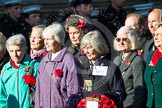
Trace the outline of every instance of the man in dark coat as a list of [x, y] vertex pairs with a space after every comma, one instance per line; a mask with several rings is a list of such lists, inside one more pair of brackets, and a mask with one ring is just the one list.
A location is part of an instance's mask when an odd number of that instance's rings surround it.
[[115, 37], [117, 31], [120, 27], [124, 25], [125, 17], [126, 19], [126, 14], [127, 14], [125, 10], [122, 9], [122, 7], [123, 7], [126, 0], [109, 0], [109, 5], [106, 10], [102, 10], [99, 14], [98, 17], [98, 21], [99, 21], [105, 25], [110, 30]]
[[150, 35], [149, 37], [147, 33], [146, 35], [145, 21], [143, 16], [137, 13], [129, 13], [126, 18], [125, 22], [125, 26], [131, 27], [131, 28], [135, 29], [138, 35], [138, 39], [140, 43], [140, 48], [139, 46], [138, 54], [143, 56], [143, 51], [147, 42], [149, 41], [150, 37]]

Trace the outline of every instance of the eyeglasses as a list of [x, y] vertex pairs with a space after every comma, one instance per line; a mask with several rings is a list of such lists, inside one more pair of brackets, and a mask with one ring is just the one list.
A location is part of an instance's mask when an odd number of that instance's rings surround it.
[[116, 38], [116, 41], [119, 42], [121, 41], [126, 42], [128, 41], [128, 38]]

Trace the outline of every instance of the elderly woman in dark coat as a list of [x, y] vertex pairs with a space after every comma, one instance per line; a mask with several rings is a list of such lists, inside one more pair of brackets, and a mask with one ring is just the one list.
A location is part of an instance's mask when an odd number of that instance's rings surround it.
[[[121, 73], [118, 67], [112, 62], [108, 59], [107, 54], [109, 51], [109, 49], [103, 37], [99, 31], [91, 31], [84, 36], [81, 41], [81, 47], [84, 51], [88, 58], [90, 63], [89, 68], [90, 69], [86, 72], [83, 72], [84, 86], [84, 91], [83, 93], [84, 97], [89, 96], [87, 95], [98, 93], [96, 94], [101, 94], [105, 95], [114, 100], [118, 108], [122, 108], [123, 106], [122, 104], [125, 98], [126, 98], [126, 94], [124, 86], [124, 84]], [[99, 71], [98, 72], [95, 70], [99, 69]], [[87, 84], [88, 82], [88, 86]]]
[[145, 108], [146, 106], [146, 88], [144, 82], [144, 77], [145, 63], [143, 59], [137, 53], [137, 51], [139, 47], [139, 42], [137, 38], [137, 34], [135, 30], [133, 28], [124, 26], [120, 28], [117, 33], [117, 36], [114, 41], [114, 47], [116, 50], [121, 52], [119, 56], [118, 56], [114, 59], [114, 63], [118, 65], [122, 73], [127, 94], [127, 97], [125, 101], [124, 102], [124, 107], [127, 108]]
[[38, 78], [36, 86], [35, 108], [67, 108], [67, 107], [71, 108], [75, 108], [75, 103], [77, 98], [78, 99], [79, 97], [79, 89], [80, 85], [79, 81], [82, 81], [79, 76], [78, 71], [79, 73], [77, 66], [76, 67], [76, 62], [72, 54], [68, 52], [66, 47], [64, 48], [63, 48], [65, 37], [65, 32], [63, 27], [58, 23], [52, 23], [54, 24], [50, 25], [44, 29], [43, 34], [44, 43], [47, 51], [49, 51], [47, 55], [41, 60], [38, 72]]

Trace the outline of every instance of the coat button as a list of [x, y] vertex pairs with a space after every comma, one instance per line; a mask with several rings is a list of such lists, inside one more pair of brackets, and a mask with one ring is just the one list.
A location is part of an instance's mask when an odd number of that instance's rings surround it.
[[154, 94], [155, 93], [151, 93], [152, 97]]
[[156, 71], [154, 71], [152, 72], [156, 73]]

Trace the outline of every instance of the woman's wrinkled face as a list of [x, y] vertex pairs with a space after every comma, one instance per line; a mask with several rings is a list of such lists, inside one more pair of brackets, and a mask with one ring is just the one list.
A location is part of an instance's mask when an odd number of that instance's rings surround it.
[[80, 45], [80, 41], [82, 37], [82, 35], [81, 31], [76, 28], [77, 27], [69, 26], [68, 32], [69, 34], [70, 39], [73, 45], [76, 46]]
[[91, 44], [87, 44], [84, 49], [83, 49], [89, 60], [92, 61], [93, 64], [100, 56], [100, 54], [95, 50], [97, 49], [93, 48]]
[[8, 51], [11, 58], [15, 63], [20, 64], [23, 59], [25, 55], [25, 51], [22, 51], [21, 46], [17, 45], [9, 45], [8, 47]]
[[122, 34], [118, 36], [114, 39], [117, 39], [115, 40], [117, 43], [117, 47], [118, 47], [120, 51], [126, 51], [130, 50], [131, 44], [130, 45], [130, 40], [128, 38], [128, 34], [124, 33], [125, 34]]
[[44, 45], [44, 41], [42, 37], [42, 30], [40, 29], [33, 29], [31, 33], [30, 41], [30, 45], [31, 49], [37, 50], [41, 50], [42, 49]]
[[22, 9], [21, 5], [14, 5], [16, 6], [9, 7], [7, 10], [10, 15], [15, 18], [20, 18], [22, 13]]
[[45, 36], [44, 41], [45, 46], [47, 51], [54, 53], [57, 52], [58, 44], [56, 40], [51, 37], [53, 36]]
[[154, 40], [155, 46], [161, 50], [162, 50], [162, 27], [158, 28], [155, 32]]

